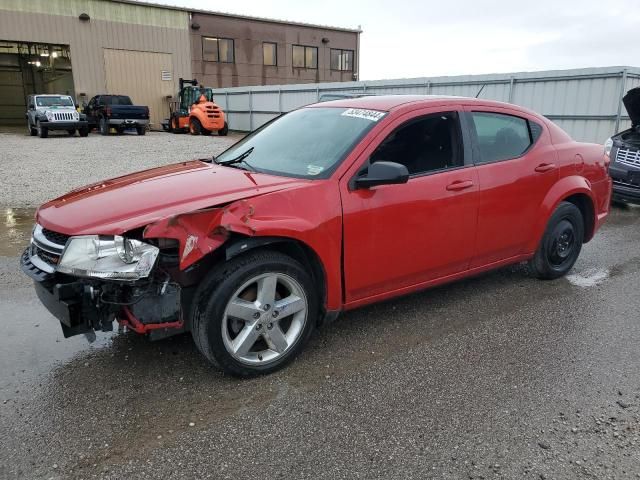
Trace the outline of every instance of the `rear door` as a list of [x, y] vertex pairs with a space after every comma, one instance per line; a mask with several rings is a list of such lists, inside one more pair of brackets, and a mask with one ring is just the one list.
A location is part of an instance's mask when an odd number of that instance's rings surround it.
[[[477, 202], [478, 184], [474, 167], [470, 162], [470, 149], [465, 151], [459, 111], [440, 111], [435, 107], [406, 114], [387, 126], [366, 149], [348, 174], [342, 178], [340, 186], [343, 209], [345, 300], [350, 303], [388, 296], [467, 269], [472, 258], [477, 217]], [[407, 184], [377, 186], [369, 189], [353, 189], [353, 179], [357, 174], [365, 172], [368, 164], [377, 161], [392, 161], [406, 165], [411, 176]]]
[[473, 153], [480, 187], [476, 252], [470, 268], [491, 264], [525, 253], [525, 246], [531, 239], [543, 199], [558, 178], [557, 155], [544, 126], [515, 110], [484, 107], [468, 107], [466, 115], [474, 142]]

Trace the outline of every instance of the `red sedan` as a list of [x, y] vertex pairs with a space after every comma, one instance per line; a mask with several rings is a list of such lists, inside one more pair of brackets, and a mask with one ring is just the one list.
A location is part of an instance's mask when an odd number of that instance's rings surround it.
[[109, 180], [77, 190], [43, 205], [38, 211], [31, 244], [22, 257], [22, 269], [34, 279], [39, 298], [60, 321], [65, 336], [112, 329], [115, 319], [130, 330], [156, 338], [190, 330], [198, 349], [211, 362], [233, 375], [246, 376], [274, 371], [293, 359], [302, 349], [318, 324], [335, 318], [339, 312], [526, 260], [537, 278], [559, 278], [572, 268], [584, 243], [592, 238], [610, 211], [611, 181], [608, 175], [609, 160], [602, 146], [575, 142], [556, 125], [534, 112], [509, 104], [455, 97], [381, 96], [336, 101], [312, 105], [281, 116], [243, 139], [213, 160], [190, 161]]

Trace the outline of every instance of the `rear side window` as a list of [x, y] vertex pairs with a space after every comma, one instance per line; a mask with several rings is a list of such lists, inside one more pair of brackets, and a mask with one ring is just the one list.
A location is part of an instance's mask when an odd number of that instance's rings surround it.
[[[489, 163], [516, 158], [522, 155], [537, 139], [541, 133], [541, 127], [531, 122], [531, 129], [529, 122], [524, 118], [503, 114], [484, 112], [474, 112], [471, 114], [476, 135], [480, 156], [479, 163]], [[536, 136], [532, 135], [535, 130]]]
[[105, 105], [132, 105], [131, 99], [127, 96], [119, 96], [115, 95], [113, 96], [105, 96], [101, 97], [101, 103]]

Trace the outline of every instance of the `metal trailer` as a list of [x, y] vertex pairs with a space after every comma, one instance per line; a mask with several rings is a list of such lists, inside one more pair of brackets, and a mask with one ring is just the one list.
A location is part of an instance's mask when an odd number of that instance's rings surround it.
[[612, 67], [480, 75], [327, 83], [223, 88], [214, 90], [215, 101], [227, 113], [230, 130], [251, 131], [280, 114], [320, 100], [323, 94], [357, 94], [362, 95], [409, 94], [454, 95], [490, 99], [513, 103], [535, 110], [555, 122], [579, 141], [602, 143], [614, 133], [628, 128], [630, 123], [620, 100], [626, 91], [640, 85], [640, 67]]

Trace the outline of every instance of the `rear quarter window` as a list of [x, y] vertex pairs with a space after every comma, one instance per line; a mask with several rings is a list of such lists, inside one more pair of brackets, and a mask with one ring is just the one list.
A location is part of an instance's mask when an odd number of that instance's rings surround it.
[[489, 112], [472, 112], [471, 115], [479, 152], [479, 158], [475, 163], [489, 163], [516, 158], [524, 154], [536, 141], [542, 133], [542, 127], [534, 122], [530, 122], [526, 119], [511, 115]]

